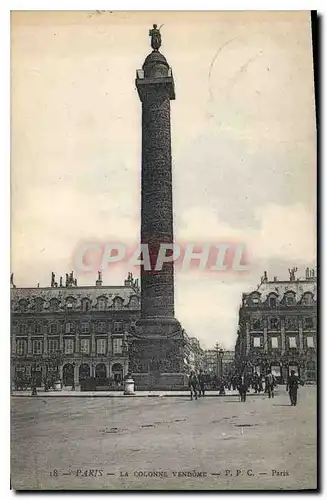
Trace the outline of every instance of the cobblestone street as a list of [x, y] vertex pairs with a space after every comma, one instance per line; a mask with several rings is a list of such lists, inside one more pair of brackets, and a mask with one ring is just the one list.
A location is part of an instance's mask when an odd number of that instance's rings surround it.
[[[316, 388], [311, 386], [299, 389], [299, 406], [291, 407], [284, 387], [278, 387], [275, 398], [271, 400], [264, 396], [250, 396], [246, 403], [240, 403], [237, 397], [206, 398], [191, 402], [187, 397], [151, 398], [80, 398], [12, 397], [12, 453], [11, 460], [12, 488], [17, 489], [226, 489], [316, 489]], [[155, 474], [161, 477], [145, 477]]]

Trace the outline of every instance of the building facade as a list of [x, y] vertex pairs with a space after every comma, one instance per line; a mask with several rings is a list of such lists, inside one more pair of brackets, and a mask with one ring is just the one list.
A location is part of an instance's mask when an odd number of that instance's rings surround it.
[[39, 288], [11, 288], [11, 359], [12, 381], [18, 376], [28, 379], [34, 374], [38, 386], [43, 385], [46, 378], [60, 379], [64, 386], [80, 386], [83, 380], [95, 377], [103, 385], [110, 383], [120, 384], [128, 371], [128, 345], [127, 338], [131, 324], [140, 317], [140, 295], [137, 281], [130, 274], [123, 286], [103, 286], [100, 272], [95, 286], [79, 286], [71, 273], [66, 279], [66, 284], [57, 284], [53, 273], [51, 287]]
[[204, 352], [200, 345], [200, 341], [195, 337], [188, 337], [184, 329], [183, 333], [185, 346], [184, 351], [184, 364], [186, 373], [190, 373], [192, 371], [198, 372], [199, 370], [203, 368], [203, 356]]
[[[130, 273], [122, 286], [103, 286], [101, 272], [94, 286], [79, 286], [72, 273], [67, 275], [65, 285], [61, 277], [59, 287], [52, 273], [51, 287], [19, 288], [12, 283], [11, 294], [11, 378], [14, 387], [17, 381], [30, 381], [32, 374], [38, 387], [43, 387], [46, 380], [60, 380], [64, 387], [72, 387], [78, 390], [88, 379], [94, 379], [99, 387], [120, 387], [130, 368], [130, 350], [133, 345], [133, 336], [131, 332], [141, 314], [140, 301], [140, 290], [137, 281]], [[182, 371], [186, 374], [196, 366], [201, 348], [198, 340], [194, 338], [190, 339], [184, 330], [181, 356], [185, 359]]]
[[317, 289], [315, 270], [307, 268], [304, 279], [297, 279], [295, 275], [297, 269], [293, 268], [289, 273], [289, 280], [278, 280], [276, 276], [271, 282], [265, 273], [258, 288], [242, 296], [242, 302], [239, 312], [239, 326], [235, 350], [237, 366], [253, 373], [265, 374], [269, 368], [281, 382], [285, 382], [292, 368], [303, 380], [315, 382], [317, 375]]

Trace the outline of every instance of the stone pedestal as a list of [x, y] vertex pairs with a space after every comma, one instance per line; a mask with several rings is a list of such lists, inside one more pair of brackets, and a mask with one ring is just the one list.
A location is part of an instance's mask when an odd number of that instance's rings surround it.
[[184, 340], [179, 322], [173, 318], [151, 318], [153, 319], [140, 320], [131, 337], [130, 356], [130, 369], [133, 374], [136, 390], [181, 390], [185, 388], [187, 384], [187, 376], [183, 371], [183, 352]]
[[134, 388], [134, 380], [131, 378], [129, 378], [125, 380], [125, 384], [124, 395], [135, 395]]

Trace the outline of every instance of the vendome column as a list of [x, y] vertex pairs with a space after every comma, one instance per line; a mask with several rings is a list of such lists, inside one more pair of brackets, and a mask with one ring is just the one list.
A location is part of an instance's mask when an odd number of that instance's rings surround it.
[[163, 264], [162, 269], [155, 269], [160, 244], [173, 244], [173, 232], [172, 171], [170, 113], [170, 101], [175, 99], [174, 81], [171, 69], [166, 59], [159, 51], [161, 40], [160, 32], [155, 24], [150, 32], [152, 51], [145, 59], [142, 69], [137, 71], [136, 86], [142, 105], [142, 137], [141, 214], [141, 245], [148, 245], [151, 264], [151, 270], [141, 267], [141, 317], [136, 326], [130, 355], [131, 367], [137, 388], [167, 389], [183, 386], [185, 377], [182, 372], [183, 360], [183, 336], [181, 326], [174, 316], [174, 266], [173, 262]]

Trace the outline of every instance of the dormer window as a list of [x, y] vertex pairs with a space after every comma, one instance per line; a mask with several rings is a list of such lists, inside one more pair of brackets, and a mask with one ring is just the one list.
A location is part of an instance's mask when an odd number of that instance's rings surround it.
[[139, 306], [139, 302], [137, 297], [131, 297], [130, 301], [129, 306], [131, 309], [137, 309]]
[[118, 297], [116, 297], [113, 301], [113, 308], [116, 310], [121, 310], [123, 307], [123, 302], [122, 298]]
[[106, 309], [106, 299], [104, 297], [100, 297], [99, 299], [98, 297], [97, 306], [98, 310], [103, 311]]
[[27, 301], [25, 299], [21, 299], [19, 302], [18, 307], [19, 311], [22, 312], [26, 312], [27, 310]]
[[55, 298], [52, 298], [50, 301], [50, 310], [53, 312], [58, 311], [59, 307], [59, 300]]
[[83, 312], [87, 312], [90, 308], [90, 300], [85, 298], [84, 298], [81, 303], [81, 308]]
[[68, 297], [66, 301], [66, 308], [69, 310], [73, 310], [75, 306], [75, 302], [74, 298], [70, 297]]
[[43, 308], [43, 300], [41, 299], [36, 299], [35, 302], [35, 311], [38, 312], [42, 312]]
[[308, 292], [303, 295], [302, 302], [304, 305], [309, 306], [313, 304], [313, 297], [311, 293]]
[[269, 303], [270, 307], [276, 307], [277, 303], [277, 300], [275, 296], [273, 296], [269, 298]]
[[290, 292], [290, 293], [285, 294], [285, 304], [288, 306], [294, 305], [295, 303], [295, 297], [294, 293]]

